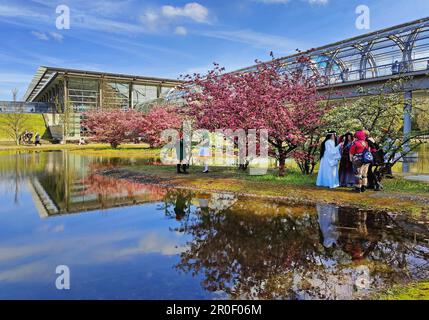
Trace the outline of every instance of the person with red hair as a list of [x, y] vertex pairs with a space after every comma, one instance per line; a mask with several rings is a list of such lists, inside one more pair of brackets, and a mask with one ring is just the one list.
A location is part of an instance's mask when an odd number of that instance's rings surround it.
[[369, 146], [366, 140], [367, 137], [364, 131], [361, 130], [356, 132], [354, 136], [355, 140], [350, 148], [350, 159], [353, 163], [356, 179], [356, 183], [354, 191], [359, 193], [366, 191], [366, 187], [368, 183], [368, 170], [371, 163], [365, 163], [363, 154], [364, 155], [365, 151], [369, 149]]

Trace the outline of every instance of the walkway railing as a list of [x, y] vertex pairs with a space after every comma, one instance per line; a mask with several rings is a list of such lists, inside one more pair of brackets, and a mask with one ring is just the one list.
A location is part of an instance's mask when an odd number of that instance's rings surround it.
[[55, 105], [53, 104], [41, 102], [30, 102], [32, 103], [24, 102], [16, 102], [4, 101], [0, 101], [0, 114], [3, 113], [51, 113], [55, 111]]

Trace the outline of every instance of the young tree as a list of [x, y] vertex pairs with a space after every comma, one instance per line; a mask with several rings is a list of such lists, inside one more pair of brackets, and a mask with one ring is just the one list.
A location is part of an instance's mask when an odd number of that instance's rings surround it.
[[18, 89], [12, 89], [13, 103], [13, 108], [15, 109], [10, 112], [5, 113], [0, 119], [0, 129], [9, 137], [14, 141], [16, 145], [20, 145], [21, 136], [24, 131], [28, 125], [29, 118], [28, 114], [24, 113], [24, 111], [21, 104], [17, 102]]
[[[328, 113], [324, 120], [328, 123], [330, 128], [342, 133], [353, 132], [363, 129], [369, 131], [371, 136], [381, 145], [388, 156], [386, 160], [387, 164], [392, 166], [405, 157], [419, 146], [422, 142], [421, 138], [429, 133], [429, 128], [427, 127], [422, 130], [413, 130], [410, 135], [405, 136], [403, 130], [404, 104], [404, 96], [401, 90], [403, 80], [387, 82], [384, 86], [377, 91], [370, 94], [361, 89], [362, 97], [350, 101], [345, 100], [340, 103]], [[417, 100], [413, 102], [418, 104]]]
[[266, 63], [257, 62], [256, 70], [245, 73], [232, 73], [224, 74], [224, 69], [215, 64], [214, 69], [204, 76], [196, 74], [184, 78], [188, 81], [182, 88], [186, 93], [186, 113], [194, 118], [197, 128], [213, 131], [217, 129], [229, 129], [234, 130], [241, 129], [247, 132], [252, 129], [261, 130], [268, 130], [271, 155], [276, 157], [279, 163], [279, 175], [284, 176], [286, 159], [303, 143], [311, 133], [319, 127], [321, 118], [327, 110], [326, 104], [319, 103], [320, 99], [316, 89], [319, 80], [318, 75], [304, 72], [310, 62], [308, 58], [301, 56], [297, 62], [301, 67], [294, 71], [287, 73], [281, 71], [285, 67], [276, 59]]
[[96, 110], [85, 113], [84, 125], [88, 130], [94, 141], [105, 143], [109, 143], [113, 148], [117, 148], [120, 144], [125, 142], [134, 141], [138, 134], [136, 130], [136, 123], [143, 121], [143, 115], [139, 112], [131, 110], [126, 111], [122, 110]]
[[323, 131], [324, 127], [323, 126], [311, 133], [304, 142], [305, 143], [300, 144], [296, 151], [294, 151], [292, 155], [300, 170], [304, 174], [308, 175], [313, 173], [315, 168], [318, 161], [320, 146], [324, 136]]

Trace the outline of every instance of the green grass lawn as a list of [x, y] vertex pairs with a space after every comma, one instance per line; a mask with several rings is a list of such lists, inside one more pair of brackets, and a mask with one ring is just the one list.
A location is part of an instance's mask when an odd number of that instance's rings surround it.
[[398, 286], [394, 288], [376, 296], [375, 299], [378, 300], [429, 300], [429, 282], [421, 282], [417, 283], [403, 287]]
[[[285, 177], [280, 177], [274, 172], [264, 176], [249, 176], [247, 175], [243, 178], [255, 181], [266, 181], [283, 184], [288, 184], [300, 186], [304, 186], [306, 185], [310, 186], [315, 185], [317, 178], [317, 174], [308, 175], [304, 175], [297, 170], [290, 169], [287, 173]], [[411, 193], [429, 193], [429, 183], [414, 181], [407, 180], [398, 176], [393, 179], [385, 179], [382, 181], [385, 191], [393, 192], [397, 191]]]
[[[34, 133], [39, 132], [42, 138], [45, 139], [49, 139], [48, 134], [42, 114], [27, 114], [28, 121], [27, 119], [26, 123], [27, 123], [26, 129], [33, 132]], [[4, 130], [1, 130], [2, 122], [3, 124], [5, 120], [5, 116], [4, 114], [0, 114], [0, 141], [9, 141], [13, 142], [13, 139], [10, 138]]]

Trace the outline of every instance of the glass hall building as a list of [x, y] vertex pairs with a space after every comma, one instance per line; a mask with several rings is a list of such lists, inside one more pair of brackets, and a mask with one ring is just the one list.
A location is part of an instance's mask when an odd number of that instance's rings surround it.
[[44, 114], [45, 121], [53, 137], [62, 134], [64, 139], [69, 140], [79, 139], [83, 129], [81, 125], [82, 113], [97, 108], [135, 109], [143, 111], [147, 110], [151, 104], [167, 96], [177, 86], [182, 82], [177, 80], [109, 73], [40, 66], [30, 84], [24, 96], [24, 101], [28, 103], [43, 102], [50, 106], [51, 112]]

